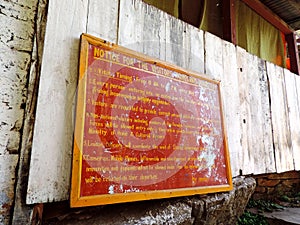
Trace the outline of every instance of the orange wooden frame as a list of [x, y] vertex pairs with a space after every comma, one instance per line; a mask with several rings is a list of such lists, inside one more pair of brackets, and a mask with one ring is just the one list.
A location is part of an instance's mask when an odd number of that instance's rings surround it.
[[[70, 203], [71, 207], [76, 207], [102, 205], [116, 203], [137, 201], [144, 200], [164, 198], [202, 194], [217, 192], [228, 191], [232, 189], [232, 182], [230, 162], [225, 128], [220, 91], [220, 84], [218, 81], [212, 80], [204, 76], [178, 67], [159, 60], [155, 60], [144, 55], [107, 42], [101, 39], [96, 38], [86, 34], [81, 35], [81, 43], [80, 60], [79, 75], [78, 90], [76, 116], [76, 124], [74, 136], [73, 162], [72, 171]], [[217, 86], [220, 106], [221, 124], [223, 132], [222, 136], [224, 152], [224, 160], [223, 165], [225, 165], [226, 175], [227, 182], [223, 184], [199, 187], [191, 187], [175, 189], [168, 189], [151, 191], [147, 191], [127, 193], [105, 194], [86, 196], [81, 196], [81, 179], [82, 161], [83, 159], [82, 152], [84, 137], [84, 119], [86, 111], [86, 92], [87, 78], [86, 74], [88, 63], [88, 49], [89, 45], [98, 46], [104, 46], [109, 49], [131, 56], [148, 63], [154, 64], [167, 69], [192, 77], [209, 82]]]

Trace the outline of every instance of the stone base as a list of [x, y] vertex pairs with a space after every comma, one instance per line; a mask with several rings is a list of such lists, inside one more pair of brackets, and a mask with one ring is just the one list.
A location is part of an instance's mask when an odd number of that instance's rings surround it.
[[[53, 205], [54, 204], [45, 205], [44, 210], [44, 224], [59, 224], [82, 225], [87, 224], [91, 225], [95, 224], [116, 225], [148, 225], [152, 224], [185, 225], [207, 225], [236, 224], [237, 220], [243, 213], [249, 199], [254, 191], [256, 183], [253, 178], [238, 177], [233, 179], [234, 189], [229, 192], [195, 196], [179, 198], [121, 204], [97, 207], [92, 207], [80, 209], [63, 209]], [[56, 213], [53, 209], [58, 209]], [[59, 213], [65, 212], [59, 216]]]

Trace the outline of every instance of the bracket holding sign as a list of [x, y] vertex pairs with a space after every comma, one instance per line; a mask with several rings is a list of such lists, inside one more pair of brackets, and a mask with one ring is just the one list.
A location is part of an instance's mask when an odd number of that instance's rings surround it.
[[144, 55], [91, 36], [84, 33], [81, 37], [81, 44], [77, 107], [74, 140], [71, 198], [71, 207], [87, 206], [182, 196], [232, 190], [232, 182], [225, 128], [224, 123], [220, 92], [220, 83], [205, 77], [158, 60], [152, 59]]

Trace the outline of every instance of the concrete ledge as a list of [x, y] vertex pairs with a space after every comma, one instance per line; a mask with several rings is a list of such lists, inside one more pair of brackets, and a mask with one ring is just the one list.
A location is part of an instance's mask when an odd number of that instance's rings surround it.
[[61, 224], [80, 225], [87, 224], [92, 225], [96, 224], [117, 225], [152, 225], [157, 224], [180, 225], [187, 225], [191, 224], [195, 225], [228, 224], [235, 224], [244, 211], [245, 207], [255, 188], [255, 180], [251, 178], [238, 177], [233, 180], [234, 185], [234, 189], [229, 192], [211, 194], [171, 199], [164, 199], [160, 200], [121, 204], [97, 207], [90, 207], [79, 209], [62, 209], [51, 204], [45, 205], [44, 212], [44, 224]]

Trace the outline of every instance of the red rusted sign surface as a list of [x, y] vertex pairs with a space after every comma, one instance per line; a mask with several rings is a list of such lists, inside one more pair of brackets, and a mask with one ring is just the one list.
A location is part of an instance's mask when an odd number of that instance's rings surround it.
[[173, 66], [147, 57], [115, 45], [110, 44], [87, 35], [82, 35], [80, 70], [74, 150], [71, 201], [71, 206], [97, 205], [157, 198], [161, 198], [229, 190], [232, 186], [231, 181], [229, 159], [222, 116], [219, 83]]

